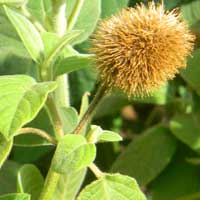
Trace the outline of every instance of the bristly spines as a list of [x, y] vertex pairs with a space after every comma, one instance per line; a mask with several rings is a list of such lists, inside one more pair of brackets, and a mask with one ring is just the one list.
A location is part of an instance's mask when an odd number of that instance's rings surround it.
[[115, 16], [101, 21], [92, 39], [92, 47], [91, 51], [96, 54], [96, 64], [100, 74], [100, 79], [102, 84], [111, 89], [118, 88], [128, 94], [128, 96], [143, 96], [151, 94], [156, 89], [165, 83], [168, 79], [172, 79], [178, 72], [178, 69], [186, 67], [186, 59], [193, 49], [194, 37], [189, 30], [186, 23], [180, 20], [180, 15], [174, 10], [170, 12], [168, 11], [164, 11], [163, 5], [156, 5], [152, 1], [147, 8], [142, 4], [138, 5], [134, 8], [130, 8], [124, 9]]

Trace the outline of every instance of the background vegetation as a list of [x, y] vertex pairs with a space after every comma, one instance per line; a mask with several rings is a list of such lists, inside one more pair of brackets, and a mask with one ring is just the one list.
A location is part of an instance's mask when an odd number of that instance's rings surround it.
[[[172, 9], [176, 7], [182, 13], [184, 20], [188, 21], [191, 29], [196, 36], [196, 40], [195, 49], [192, 55], [188, 60], [187, 69], [181, 71], [180, 75], [155, 92], [154, 96], [144, 99], [132, 99], [128, 100], [126, 96], [119, 92], [117, 92], [105, 97], [98, 109], [94, 118], [94, 123], [99, 125], [106, 130], [111, 130], [117, 132], [124, 138], [123, 142], [109, 143], [98, 144], [98, 148], [96, 162], [103, 171], [118, 172], [134, 177], [147, 195], [150, 200], [196, 200], [200, 199], [200, 94], [200, 6], [200, 1], [184, 0], [165, 0], [165, 5], [167, 9]], [[46, 145], [38, 138], [34, 136], [29, 137], [19, 136], [15, 141], [15, 145], [9, 157], [9, 160], [5, 163], [0, 171], [0, 194], [15, 192], [17, 171], [23, 164], [31, 163], [37, 166], [44, 175], [46, 174], [54, 151], [54, 147]], [[0, 75], [25, 74], [36, 77], [35, 64], [28, 54], [14, 28], [7, 18], [3, 9], [1, 7], [0, 12]], [[101, 18], [105, 18], [110, 16], [126, 6], [132, 6], [143, 1], [137, 0], [85, 0], [81, 14], [80, 20], [75, 25], [77, 29], [86, 29], [85, 36], [76, 44], [75, 49], [81, 53], [87, 53], [90, 46], [90, 42], [88, 36], [93, 32], [97, 22]], [[79, 110], [82, 97], [85, 92], [95, 93], [96, 89], [96, 80], [97, 74], [93, 66], [89, 66], [88, 68], [73, 72], [69, 74], [70, 99], [71, 105]], [[28, 126], [40, 128], [50, 133], [54, 132], [46, 112], [43, 108], [39, 114]], [[40, 5], [40, 0], [29, 0], [28, 6], [32, 14], [40, 21], [42, 11]], [[85, 185], [95, 178], [89, 171], [83, 185]]]

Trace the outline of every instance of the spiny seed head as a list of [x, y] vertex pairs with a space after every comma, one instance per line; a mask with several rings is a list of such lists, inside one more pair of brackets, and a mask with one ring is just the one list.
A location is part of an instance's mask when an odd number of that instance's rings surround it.
[[120, 89], [129, 95], [142, 96], [151, 94], [153, 90], [159, 87], [169, 79], [171, 79], [178, 73], [178, 69], [186, 67], [186, 59], [193, 49], [194, 36], [189, 31], [186, 23], [180, 21], [180, 15], [174, 10], [170, 12], [165, 12], [162, 5], [156, 5], [152, 1], [147, 8], [142, 4], [138, 5], [134, 8], [124, 9], [115, 16], [101, 21], [96, 32], [93, 36], [92, 43], [93, 46], [91, 50], [96, 56], [97, 67], [100, 73], [100, 79], [103, 85], [104, 85], [111, 89], [116, 88]]

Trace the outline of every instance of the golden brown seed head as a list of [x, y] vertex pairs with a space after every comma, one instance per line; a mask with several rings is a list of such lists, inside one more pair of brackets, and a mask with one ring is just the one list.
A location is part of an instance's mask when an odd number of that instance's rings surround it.
[[180, 16], [175, 11], [165, 12], [162, 5], [156, 6], [152, 1], [147, 8], [143, 4], [139, 5], [134, 8], [123, 9], [119, 14], [108, 19], [102, 20], [95, 33], [92, 40], [93, 47], [91, 51], [96, 54], [97, 66], [100, 73], [101, 82], [109, 88], [118, 88], [130, 95], [141, 96], [151, 94], [153, 90], [159, 87], [169, 79], [172, 79], [178, 72], [178, 68], [184, 68], [186, 65], [186, 59], [193, 49], [194, 36], [190, 32], [186, 24], [180, 21]]

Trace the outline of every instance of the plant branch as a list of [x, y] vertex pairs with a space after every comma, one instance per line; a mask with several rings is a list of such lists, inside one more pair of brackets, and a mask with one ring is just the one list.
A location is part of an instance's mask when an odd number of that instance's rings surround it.
[[92, 117], [94, 113], [95, 112], [98, 105], [102, 98], [104, 97], [106, 89], [105, 86], [100, 86], [100, 87], [97, 92], [95, 96], [89, 106], [86, 112], [85, 113], [77, 126], [74, 131], [74, 134], [80, 134], [80, 133], [83, 128], [88, 122]]
[[30, 133], [36, 134], [37, 135], [45, 139], [51, 143], [55, 145], [57, 144], [57, 141], [47, 133], [44, 131], [40, 129], [29, 127], [24, 127], [26, 128], [22, 128], [18, 131], [17, 135], [25, 134]]
[[89, 165], [90, 170], [91, 170], [98, 179], [104, 175], [104, 173], [93, 163]]
[[60, 117], [55, 104], [53, 97], [50, 95], [47, 99], [46, 103], [48, 110], [49, 111], [51, 120], [54, 127], [55, 132], [56, 136], [56, 137], [58, 140], [63, 136], [64, 136], [63, 128], [62, 127], [62, 123], [60, 119]]
[[53, 192], [54, 192], [60, 177], [60, 174], [55, 172], [55, 171], [50, 167], [43, 187], [44, 189], [41, 193], [39, 200], [51, 200], [52, 198]]
[[52, 8], [53, 6], [52, 15], [52, 21], [53, 31], [59, 35], [59, 36], [63, 36], [65, 33], [67, 24], [66, 17], [66, 0], [52, 0]]
[[72, 30], [75, 24], [80, 13], [80, 11], [83, 5], [84, 1], [85, 0], [76, 0], [76, 2], [71, 14], [68, 20], [67, 30], [70, 31], [68, 30]]

